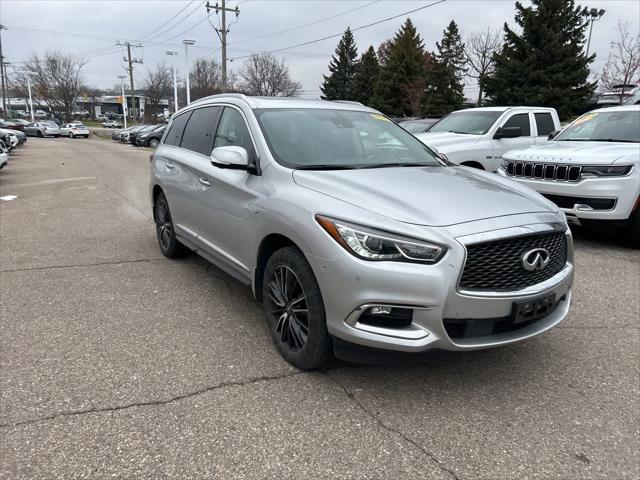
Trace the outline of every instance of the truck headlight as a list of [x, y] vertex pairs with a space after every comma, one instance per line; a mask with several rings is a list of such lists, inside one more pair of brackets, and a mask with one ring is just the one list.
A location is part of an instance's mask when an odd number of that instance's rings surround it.
[[446, 247], [421, 240], [416, 240], [358, 225], [354, 225], [340, 220], [336, 220], [316, 214], [316, 220], [331, 237], [353, 255], [362, 259], [374, 261], [392, 261], [433, 264], [439, 261], [445, 254]]
[[622, 165], [620, 166], [584, 166], [582, 169], [582, 174], [585, 175], [602, 177], [617, 176], [623, 176], [628, 174], [632, 170], [632, 165]]

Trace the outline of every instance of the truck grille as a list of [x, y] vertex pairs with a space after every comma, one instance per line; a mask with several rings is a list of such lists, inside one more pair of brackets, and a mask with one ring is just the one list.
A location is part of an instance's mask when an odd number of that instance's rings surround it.
[[508, 176], [535, 179], [557, 181], [578, 182], [581, 178], [581, 173], [582, 167], [573, 165], [562, 165], [538, 163], [510, 161], [506, 161], [505, 169]]
[[[504, 239], [476, 244], [467, 245], [467, 257], [464, 269], [459, 285], [460, 289], [467, 290], [490, 291], [516, 291], [542, 282], [554, 276], [564, 268], [567, 260], [567, 240], [564, 232], [552, 232]], [[535, 248], [544, 248], [550, 253], [550, 260], [544, 269], [537, 271], [528, 271], [523, 268], [522, 257], [524, 253]]]

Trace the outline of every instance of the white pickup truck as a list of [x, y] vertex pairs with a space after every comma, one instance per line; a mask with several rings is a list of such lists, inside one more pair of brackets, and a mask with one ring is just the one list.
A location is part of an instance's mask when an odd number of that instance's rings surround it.
[[482, 107], [455, 111], [442, 118], [427, 132], [415, 136], [431, 148], [446, 156], [450, 161], [454, 163], [496, 172], [502, 163], [502, 155], [509, 150], [520, 149], [547, 142], [547, 138], [550, 133], [561, 129], [559, 118], [555, 109], [538, 107]]

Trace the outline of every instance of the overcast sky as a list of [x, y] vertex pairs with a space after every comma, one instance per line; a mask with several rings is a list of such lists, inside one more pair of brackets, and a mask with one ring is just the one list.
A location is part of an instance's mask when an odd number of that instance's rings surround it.
[[[3, 52], [7, 61], [17, 63], [27, 58], [32, 52], [42, 53], [51, 48], [86, 57], [88, 61], [83, 71], [85, 82], [92, 86], [107, 88], [119, 83], [118, 76], [124, 74], [121, 49], [113, 45], [119, 40], [140, 41], [145, 47], [134, 51], [145, 62], [135, 67], [136, 78], [141, 80], [147, 68], [165, 59], [170, 65], [172, 60], [164, 54], [167, 49], [175, 49], [180, 53], [176, 58], [180, 76], [185, 70], [183, 38], [195, 39], [196, 43], [190, 50], [191, 59], [202, 56], [220, 58], [220, 42], [211, 24], [218, 25], [219, 18], [212, 12], [208, 20], [203, 0], [131, 0], [127, 1], [75, 0], [56, 1], [2, 0], [0, 4], [0, 22], [8, 28], [2, 32]], [[282, 48], [341, 33], [348, 25], [353, 29], [430, 4], [437, 0], [227, 0], [227, 7], [239, 6], [240, 15], [229, 14], [228, 55], [231, 59], [257, 52]], [[505, 21], [513, 25], [514, 0], [446, 0], [439, 4], [354, 32], [360, 54], [371, 44], [377, 47], [384, 40], [393, 36], [408, 15], [412, 19], [429, 50], [433, 50], [444, 29], [452, 18], [458, 24], [463, 37], [473, 31], [489, 28], [501, 28]], [[275, 53], [289, 64], [292, 77], [303, 85], [305, 97], [318, 97], [322, 77], [339, 38], [331, 39]], [[620, 19], [628, 21], [636, 33], [640, 27], [640, 3], [636, 0], [591, 0], [580, 5], [606, 9], [605, 16], [594, 25], [591, 48], [598, 56], [593, 69], [599, 72], [608, 55], [610, 42], [616, 38], [615, 26]], [[229, 66], [234, 70], [240, 67], [242, 59], [235, 59]], [[473, 97], [477, 91], [471, 85], [466, 93]]]

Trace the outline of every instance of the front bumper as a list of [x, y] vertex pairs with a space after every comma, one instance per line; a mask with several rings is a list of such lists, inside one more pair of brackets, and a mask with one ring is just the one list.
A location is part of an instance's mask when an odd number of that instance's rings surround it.
[[[560, 196], [564, 203], [558, 207], [565, 213], [569, 222], [580, 225], [580, 220], [601, 220], [624, 221], [630, 217], [640, 194], [640, 175], [637, 168], [634, 168], [627, 176], [611, 177], [584, 178], [577, 182], [570, 182], [532, 179], [507, 176], [502, 168], [498, 171], [500, 175], [523, 184], [535, 190], [541, 194], [549, 196], [550, 200], [554, 201], [553, 196]], [[591, 199], [601, 202], [605, 206], [588, 206]], [[559, 199], [555, 199], [557, 204]]]
[[[470, 242], [468, 237], [460, 236], [453, 242], [444, 258], [436, 265], [384, 262], [370, 262], [357, 259], [343, 250], [336, 260], [329, 261], [314, 257], [309, 258], [323, 295], [329, 333], [342, 341], [371, 348], [402, 352], [421, 352], [432, 349], [457, 350], [471, 350], [501, 346], [524, 340], [548, 330], [565, 318], [569, 310], [574, 269], [571, 232], [567, 228], [568, 254], [566, 266], [553, 277], [537, 285], [516, 292], [463, 292], [458, 289], [458, 283], [466, 257], [465, 242]], [[557, 305], [551, 313], [523, 327], [501, 333], [469, 338], [451, 338], [445, 326], [445, 319], [491, 320], [510, 316], [514, 303], [538, 298], [555, 294]], [[400, 328], [385, 328], [360, 323], [358, 319], [363, 310], [372, 305], [382, 305], [413, 309], [412, 325]], [[495, 239], [513, 235], [512, 228], [490, 233]]]

